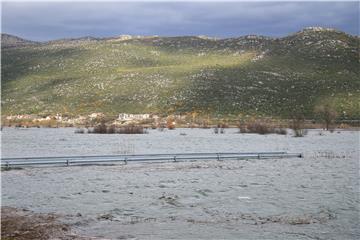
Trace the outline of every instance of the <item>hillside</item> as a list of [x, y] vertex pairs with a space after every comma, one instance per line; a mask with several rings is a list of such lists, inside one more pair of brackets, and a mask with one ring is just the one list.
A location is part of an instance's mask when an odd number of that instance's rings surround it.
[[99, 112], [114, 114], [121, 112], [154, 112], [167, 114], [172, 113], [198, 112], [203, 114], [226, 115], [249, 114], [288, 117], [295, 112], [301, 112], [311, 119], [315, 105], [325, 102], [330, 102], [335, 105], [342, 118], [360, 118], [359, 38], [333, 29], [309, 28], [283, 38], [270, 38], [262, 36], [245, 36], [237, 38], [219, 39], [192, 36], [174, 37], [159, 37], [155, 36], [143, 37], [122, 36], [102, 39], [89, 37], [74, 39], [65, 39], [41, 43], [30, 42], [10, 35], [2, 35], [2, 115], [27, 113], [42, 114], [54, 114], [59, 113], [75, 115]]
[[1, 47], [3, 48], [16, 47], [28, 45], [33, 45], [38, 43], [31, 41], [15, 36], [7, 34], [1, 34]]

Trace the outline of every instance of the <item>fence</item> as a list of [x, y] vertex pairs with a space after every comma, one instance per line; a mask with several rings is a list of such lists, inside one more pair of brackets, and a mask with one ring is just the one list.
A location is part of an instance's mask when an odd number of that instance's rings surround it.
[[209, 160], [233, 160], [256, 159], [285, 158], [302, 157], [302, 153], [273, 152], [260, 152], [224, 153], [218, 152], [220, 153], [186, 153], [164, 154], [145, 154], [123, 155], [103, 155], [81, 156], [69, 156], [47, 157], [31, 157], [9, 158], [1, 158], [1, 167], [24, 166], [47, 165], [57, 165], [62, 166], [76, 165], [103, 164], [124, 163], [126, 164], [130, 162], [145, 162], [184, 161]]

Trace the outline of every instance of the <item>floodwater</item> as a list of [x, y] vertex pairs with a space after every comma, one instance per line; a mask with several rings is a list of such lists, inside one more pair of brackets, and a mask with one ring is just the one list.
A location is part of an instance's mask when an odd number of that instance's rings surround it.
[[74, 231], [81, 235], [110, 239], [360, 239], [359, 220], [360, 207], [359, 192], [359, 131], [336, 131], [332, 133], [313, 129], [303, 138], [279, 135], [238, 134], [236, 129], [226, 129], [225, 134], [214, 134], [211, 129], [180, 129], [162, 132], [151, 129], [147, 135], [106, 135], [74, 134], [74, 129], [15, 129], [5, 128], [2, 132], [2, 157], [79, 155], [139, 153], [221, 152], [277, 151], [300, 152], [304, 154], [304, 158], [228, 161], [206, 161], [163, 163], [132, 163], [127, 165], [30, 168], [2, 172], [2, 205], [28, 209], [38, 212], [61, 214], [63, 221], [72, 224]]

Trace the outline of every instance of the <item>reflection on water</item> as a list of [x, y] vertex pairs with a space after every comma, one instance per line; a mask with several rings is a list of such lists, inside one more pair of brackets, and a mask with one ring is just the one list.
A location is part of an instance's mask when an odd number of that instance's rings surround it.
[[2, 172], [2, 204], [6, 206], [22, 207], [41, 212], [54, 212], [64, 215], [64, 221], [70, 222], [80, 234], [116, 239], [148, 238], [161, 239], [196, 239], [200, 238], [219, 239], [354, 239], [360, 238], [359, 223], [359, 187], [358, 180], [359, 132], [326, 133], [321, 135], [316, 131], [310, 131], [308, 137], [296, 138], [290, 136], [238, 134], [236, 129], [227, 129], [226, 134], [216, 135], [209, 129], [188, 129], [160, 132], [155, 130], [146, 135], [92, 135], [74, 134], [74, 129], [30, 129], [24, 130], [4, 129], [2, 133], [2, 156], [90, 155], [97, 154], [131, 153], [273, 151], [303, 152], [306, 158], [238, 161], [186, 162], [155, 164], [135, 164], [108, 166], [69, 167], [51, 168], [32, 168]]

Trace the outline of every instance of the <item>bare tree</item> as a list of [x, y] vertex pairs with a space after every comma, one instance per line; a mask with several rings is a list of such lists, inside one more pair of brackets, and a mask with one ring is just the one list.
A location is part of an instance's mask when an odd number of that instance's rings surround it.
[[338, 114], [334, 108], [332, 104], [328, 103], [324, 103], [315, 107], [315, 112], [319, 119], [320, 118], [325, 124], [326, 131], [327, 129], [328, 131], [336, 118]]
[[303, 114], [293, 114], [291, 122], [290, 127], [294, 132], [294, 136], [297, 137], [304, 137], [307, 133], [307, 129], [305, 129], [305, 119]]

